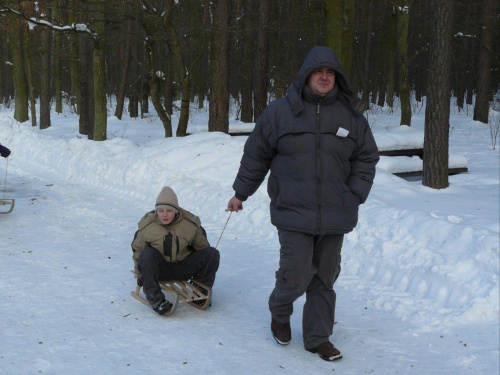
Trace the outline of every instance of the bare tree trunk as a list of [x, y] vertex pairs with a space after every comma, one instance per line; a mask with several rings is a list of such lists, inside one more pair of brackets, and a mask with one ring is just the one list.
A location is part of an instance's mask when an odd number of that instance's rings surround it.
[[498, 4], [497, 0], [485, 0], [483, 8], [483, 24], [481, 36], [480, 49], [478, 60], [478, 74], [476, 98], [473, 120], [489, 123], [489, 111], [491, 94], [490, 89], [491, 64], [493, 44], [492, 43], [492, 34], [495, 29], [495, 20], [498, 15]]
[[130, 71], [131, 71], [130, 83], [128, 87], [128, 100], [129, 98], [128, 108], [129, 116], [132, 118], [136, 118], [139, 116], [138, 99], [136, 87], [137, 87], [136, 81], [140, 75], [139, 68], [139, 64], [136, 57], [138, 56], [138, 43], [134, 42], [131, 46], [131, 51], [130, 53], [132, 58], [131, 63]]
[[165, 138], [172, 137], [173, 133], [171, 123], [171, 116], [167, 112], [163, 106], [161, 102], [160, 95], [160, 90], [158, 86], [158, 78], [155, 73], [156, 70], [154, 66], [153, 57], [154, 42], [148, 37], [146, 44], [146, 59], [148, 66], [150, 74], [149, 83], [151, 93], [151, 97], [153, 104], [162, 123], [164, 127], [165, 134]]
[[391, 7], [391, 13], [389, 17], [389, 23], [387, 41], [388, 52], [387, 53], [387, 78], [386, 101], [387, 105], [392, 109], [393, 108], [395, 92], [395, 77], [396, 47], [397, 25], [397, 14], [394, 6], [394, 2], [390, 2], [389, 7]]
[[173, 60], [177, 67], [177, 71], [181, 79], [182, 84], [181, 97], [181, 110], [179, 118], [179, 122], [177, 127], [176, 136], [180, 137], [186, 135], [189, 116], [189, 111], [190, 89], [191, 79], [189, 74], [189, 70], [186, 66], [182, 56], [177, 34], [173, 26], [172, 19], [172, 15], [174, 8], [174, 0], [167, 0], [167, 9], [165, 13], [164, 20], [165, 27], [168, 33], [169, 39], [169, 43], [173, 56]]
[[429, 83], [428, 98], [425, 116], [424, 156], [423, 167], [423, 185], [436, 189], [448, 188], [448, 167], [450, 96], [450, 84], [454, 9], [453, 0], [432, 0], [431, 43], [429, 65]]
[[344, 7], [344, 0], [325, 0], [326, 24], [326, 38], [325, 45], [334, 49], [339, 60], [344, 67], [343, 43], [343, 35], [344, 27], [343, 29]]
[[94, 141], [102, 141], [107, 139], [107, 110], [106, 87], [106, 74], [105, 51], [105, 0], [98, 0], [95, 4], [96, 15], [95, 22], [95, 27], [98, 38], [94, 39], [93, 65], [94, 79], [95, 120], [94, 127]]
[[6, 17], [8, 24], [10, 50], [12, 59], [12, 63], [14, 86], [15, 101], [14, 118], [21, 123], [29, 120], [28, 111], [28, 86], [24, 68], [23, 48], [20, 48], [23, 43], [21, 36], [21, 20], [15, 17]]
[[[130, 64], [131, 57], [130, 52], [131, 36], [132, 30], [132, 21], [128, 19], [127, 24], [127, 34], [124, 42], [122, 46], [122, 62], [120, 78], [120, 83], [119, 88], [117, 94], [117, 102], [115, 112], [116, 117], [121, 120], [123, 112], [125, 96], [128, 82], [128, 72]], [[125, 8], [127, 7], [127, 3], [123, 3], [121, 7]]]
[[342, 50], [343, 57], [342, 66], [344, 71], [349, 79], [352, 80], [353, 76], [354, 46], [354, 29], [355, 7], [355, 0], [344, 0], [343, 17], [343, 27]]
[[241, 63], [242, 76], [241, 89], [241, 121], [247, 123], [253, 122], [253, 88], [252, 83], [253, 79], [252, 58], [254, 49], [253, 48], [253, 39], [254, 0], [245, 0], [244, 9], [245, 14], [244, 17], [244, 27], [245, 29], [243, 41], [243, 60]]
[[214, 36], [212, 49], [211, 70], [210, 75], [211, 79], [211, 83], [209, 111], [209, 131], [219, 131], [229, 133], [229, 36], [228, 32], [230, 8], [228, 0], [215, 0], [214, 23]]
[[92, 64], [93, 46], [93, 41], [88, 35], [81, 35], [80, 40], [78, 44], [79, 48], [79, 69], [82, 80], [79, 80], [81, 87], [78, 91], [81, 92], [81, 97], [79, 123], [79, 133], [88, 136], [88, 139], [93, 140], [94, 134], [95, 113], [94, 94], [94, 90], [93, 83], [94, 81]]
[[[41, 37], [40, 46], [40, 124], [40, 129], [48, 129], [51, 125], [50, 109], [51, 95], [50, 87], [51, 83], [51, 49], [52, 29], [45, 27], [39, 27], [40, 39]], [[50, 5], [46, 3], [43, 5], [49, 7], [44, 9], [45, 14], [51, 14]], [[49, 15], [49, 22], [51, 17]]]
[[22, 30], [24, 39], [23, 44], [23, 50], [25, 58], [25, 62], [26, 68], [25, 67], [27, 81], [29, 101], [30, 105], [31, 121], [32, 126], [37, 127], [36, 97], [35, 92], [35, 81], [32, 56], [32, 46], [36, 43], [33, 43], [33, 38], [37, 38], [35, 34], [31, 35], [28, 25], [24, 25]]
[[400, 125], [404, 125], [411, 126], [411, 115], [410, 92], [408, 72], [408, 56], [407, 52], [408, 48], [408, 36], [410, 12], [410, 0], [399, 0], [398, 27], [397, 26], [398, 43], [399, 79], [399, 94], [401, 105], [401, 116]]
[[364, 24], [366, 28], [365, 33], [366, 35], [364, 43], [364, 62], [363, 67], [362, 88], [363, 86], [362, 95], [362, 99], [365, 103], [369, 103], [370, 99], [371, 75], [370, 76], [371, 65], [373, 62], [371, 56], [372, 37], [373, 29], [372, 31], [373, 20], [374, 4], [372, 0], [368, 0], [368, 5], [365, 10], [366, 21]]
[[271, 3], [270, 0], [259, 0], [259, 21], [258, 42], [256, 55], [254, 81], [254, 119], [255, 122], [267, 105], [268, 81], [269, 40], [270, 14]]
[[[76, 33], [69, 36], [70, 40], [70, 72], [71, 86], [70, 91], [71, 104], [74, 108], [77, 114], [80, 114], [81, 98], [81, 87], [80, 82], [79, 63], [78, 59], [79, 53], [79, 37]], [[78, 0], [69, 0], [69, 23], [72, 24], [77, 20], [75, 15], [78, 9]]]
[[[54, 41], [54, 52], [52, 55], [52, 59], [54, 67], [55, 94], [55, 112], [60, 114], [62, 111], [62, 51], [62, 32], [55, 32], [53, 37]], [[56, 0], [54, 6], [54, 19], [60, 21], [61, 17], [61, 7], [62, 5], [60, 0]]]

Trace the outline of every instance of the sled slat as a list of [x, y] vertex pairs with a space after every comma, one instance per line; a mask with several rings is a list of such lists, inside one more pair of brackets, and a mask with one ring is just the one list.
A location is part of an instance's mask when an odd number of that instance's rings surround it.
[[[211, 296], [212, 293], [211, 288], [193, 279], [188, 280], [176, 280], [160, 281], [159, 284], [162, 290], [175, 297], [172, 309], [164, 315], [169, 315], [174, 312], [178, 304], [185, 302], [200, 310], [204, 310], [210, 306]], [[131, 292], [132, 296], [150, 308], [151, 306], [148, 301], [140, 294], [141, 288], [140, 286], [136, 286], [136, 290]], [[208, 292], [207, 296], [198, 288], [202, 288]], [[201, 305], [193, 301], [205, 301]]]
[[[8, 199], [2, 198], [4, 199], [0, 199], [0, 214], [7, 214], [11, 212], [12, 212], [13, 209], [15, 204], [15, 200], [13, 199]], [[4, 206], [10, 206], [6, 208], [5, 209], [1, 207]]]
[[[131, 290], [131, 295], [139, 301], [148, 307], [152, 309], [152, 307], [148, 301], [143, 297], [139, 294], [141, 287], [138, 286], [135, 292]], [[169, 311], [162, 315], [166, 316], [170, 315], [176, 310], [179, 300], [177, 297], [172, 303], [172, 307]]]

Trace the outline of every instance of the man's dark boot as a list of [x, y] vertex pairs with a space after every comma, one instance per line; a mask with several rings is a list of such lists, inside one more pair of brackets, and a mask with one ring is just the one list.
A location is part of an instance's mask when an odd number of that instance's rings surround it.
[[317, 353], [321, 358], [322, 359], [326, 361], [333, 361], [342, 358], [342, 354], [341, 353], [330, 341], [323, 343], [318, 346], [315, 348], [309, 349], [305, 349], [312, 353]]
[[291, 339], [291, 330], [290, 323], [280, 323], [273, 319], [272, 318], [271, 327], [272, 334], [277, 343], [281, 345], [286, 345], [290, 343]]

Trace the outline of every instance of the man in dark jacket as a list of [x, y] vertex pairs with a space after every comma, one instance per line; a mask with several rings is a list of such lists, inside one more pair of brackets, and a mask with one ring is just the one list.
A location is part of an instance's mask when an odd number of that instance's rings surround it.
[[270, 197], [271, 222], [277, 227], [281, 249], [275, 287], [269, 299], [269, 307], [272, 315], [271, 328], [273, 336], [279, 344], [286, 345], [291, 341], [290, 317], [293, 311], [293, 302], [306, 292], [306, 300], [303, 310], [303, 340], [305, 349], [329, 361], [341, 358], [341, 353], [329, 340], [333, 330], [336, 295], [332, 287], [340, 272], [342, 237], [356, 226], [358, 219], [358, 208], [368, 197], [375, 175], [375, 166], [379, 159], [377, 147], [367, 122], [362, 114], [367, 107], [353, 93], [334, 51], [330, 48], [317, 46], [309, 52], [296, 78], [289, 88], [286, 97], [270, 103], [258, 119], [255, 128], [246, 142], [240, 168], [233, 185], [235, 196], [228, 202], [228, 210], [241, 211], [243, 202], [256, 191], [270, 169], [267, 189]]

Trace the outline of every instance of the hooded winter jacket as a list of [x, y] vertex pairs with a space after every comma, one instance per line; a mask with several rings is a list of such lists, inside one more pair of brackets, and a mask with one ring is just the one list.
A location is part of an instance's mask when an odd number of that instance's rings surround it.
[[141, 276], [138, 266], [138, 260], [141, 252], [146, 246], [150, 246], [159, 251], [167, 262], [178, 262], [184, 260], [194, 251], [202, 249], [210, 246], [203, 229], [199, 218], [193, 214], [179, 207], [174, 206], [179, 211], [176, 215], [174, 220], [168, 225], [162, 224], [155, 211], [149, 212], [142, 217], [138, 224], [138, 229], [135, 234], [132, 244], [134, 267], [134, 273], [137, 278]]
[[[350, 232], [357, 225], [359, 205], [367, 199], [375, 176], [375, 166], [379, 159], [377, 147], [367, 122], [362, 113], [367, 107], [352, 92], [342, 68], [333, 50], [326, 47], [314, 47], [307, 56], [296, 78], [289, 88], [286, 97], [270, 103], [258, 119], [255, 128], [246, 142], [238, 174], [233, 185], [237, 198], [244, 200], [255, 192], [270, 169], [267, 189], [270, 199], [271, 222], [279, 228], [313, 234], [340, 234]], [[331, 68], [336, 72], [334, 88], [324, 97], [317, 96], [307, 85], [307, 79], [314, 70], [323, 67]]]

